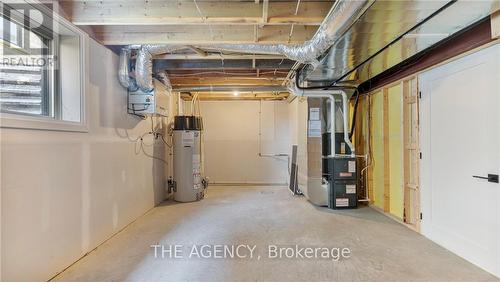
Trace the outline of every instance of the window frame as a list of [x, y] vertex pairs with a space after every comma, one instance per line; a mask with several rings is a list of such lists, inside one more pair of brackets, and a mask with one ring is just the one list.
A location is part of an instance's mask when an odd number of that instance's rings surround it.
[[[48, 106], [49, 116], [9, 112], [0, 112], [0, 128], [26, 129], [43, 130], [59, 131], [88, 132], [87, 108], [86, 97], [87, 74], [88, 44], [89, 38], [87, 34], [78, 28], [61, 16], [47, 8], [47, 10], [42, 12], [53, 17], [54, 25], [60, 25], [72, 32], [78, 37], [79, 44], [78, 48], [79, 74], [80, 118], [80, 122], [62, 120], [61, 101], [63, 95], [60, 82], [60, 72], [56, 72], [54, 67], [48, 71], [49, 77], [43, 80], [52, 81], [52, 85], [44, 86], [49, 88]], [[51, 46], [54, 56], [58, 56], [59, 45], [58, 36], [56, 36], [52, 39]]]

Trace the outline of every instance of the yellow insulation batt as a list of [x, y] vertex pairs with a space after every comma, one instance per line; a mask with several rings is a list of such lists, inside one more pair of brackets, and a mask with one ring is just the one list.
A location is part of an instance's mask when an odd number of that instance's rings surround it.
[[384, 206], [384, 147], [383, 124], [383, 95], [382, 91], [378, 91], [372, 95], [372, 119], [371, 123], [372, 131], [372, 140], [370, 140], [372, 145], [372, 161], [373, 159], [372, 167], [373, 179], [372, 183], [373, 197], [373, 201], [374, 205], [382, 209]]
[[389, 177], [390, 185], [390, 213], [402, 220], [403, 218], [404, 199], [403, 182], [403, 162], [402, 119], [402, 98], [403, 96], [401, 83], [387, 89], [389, 101], [388, 115], [389, 113], [389, 134], [388, 138], [389, 142], [389, 157], [390, 179]]
[[[403, 160], [402, 104], [403, 94], [402, 84], [396, 84], [383, 90], [381, 89], [370, 94], [371, 98], [371, 107], [368, 107], [369, 101], [367, 96], [363, 97], [360, 101], [358, 108], [360, 115], [368, 115], [362, 118], [358, 117], [358, 123], [356, 126], [355, 142], [359, 154], [370, 151], [367, 144], [371, 144], [371, 165], [368, 185], [368, 189], [371, 193], [370, 197], [373, 205], [383, 210], [385, 205], [386, 210], [396, 217], [402, 220], [404, 215]], [[387, 96], [387, 101], [384, 106], [384, 90]], [[387, 116], [387, 124], [384, 124], [384, 112]], [[371, 118], [370, 124], [367, 123], [369, 114]], [[389, 203], [385, 203], [386, 196], [388, 196]], [[384, 141], [388, 142], [388, 146], [384, 146]], [[388, 173], [384, 171], [385, 167], [389, 169]], [[386, 191], [386, 185], [390, 188]], [[367, 131], [370, 126], [370, 132]]]

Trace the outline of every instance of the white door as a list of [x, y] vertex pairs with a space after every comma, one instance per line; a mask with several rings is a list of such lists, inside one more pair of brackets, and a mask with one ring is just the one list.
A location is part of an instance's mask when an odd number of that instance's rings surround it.
[[422, 93], [420, 113], [421, 130], [420, 130], [422, 158], [421, 163], [421, 208], [422, 214], [421, 231], [423, 235], [482, 268], [500, 277], [500, 184], [473, 177], [500, 174], [500, 46], [498, 44], [426, 72], [419, 77], [420, 88]]

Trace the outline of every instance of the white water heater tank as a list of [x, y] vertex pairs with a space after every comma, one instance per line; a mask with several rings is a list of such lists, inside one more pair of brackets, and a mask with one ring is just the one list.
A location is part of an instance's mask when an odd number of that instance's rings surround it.
[[190, 116], [176, 116], [174, 120], [173, 143], [174, 175], [175, 187], [174, 200], [180, 202], [189, 202], [198, 201], [204, 198], [207, 183], [201, 174], [202, 170], [201, 153], [201, 143], [202, 121], [200, 117]]

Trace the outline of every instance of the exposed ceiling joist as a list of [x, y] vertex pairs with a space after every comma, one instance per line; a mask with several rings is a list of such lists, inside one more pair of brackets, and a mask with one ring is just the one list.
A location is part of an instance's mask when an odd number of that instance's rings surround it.
[[221, 25], [209, 27], [205, 25], [173, 25], [169, 26], [94, 26], [93, 28], [96, 38], [106, 45], [148, 44], [184, 44], [189, 45], [223, 43], [255, 43], [256, 40], [260, 43], [274, 44], [279, 43], [301, 43], [312, 38], [317, 30], [317, 26], [295, 26], [293, 36], [289, 38], [290, 26], [265, 26], [258, 29], [257, 36], [254, 26], [223, 26]]
[[[59, 4], [67, 19], [92, 32], [92, 36], [115, 51], [119, 51], [123, 45], [162, 44], [172, 44], [188, 46], [185, 50], [154, 57], [153, 72], [166, 71], [173, 86], [179, 88], [189, 86], [200, 87], [233, 86], [241, 85], [274, 87], [283, 85], [294, 62], [277, 55], [243, 54], [235, 52], [218, 52], [219, 50], [204, 50], [204, 46], [213, 44], [230, 43], [244, 44], [248, 43], [271, 44], [301, 44], [313, 37], [321, 23], [332, 7], [334, 0], [167, 0], [61, 0]], [[237, 97], [223, 93], [211, 93], [202, 99], [226, 100], [231, 99], [283, 99], [288, 93], [267, 92], [263, 93], [242, 93]]]
[[[117, 1], [95, 1], [81, 0], [79, 1], [59, 1], [60, 5], [74, 24], [79, 25], [181, 25], [197, 24], [226, 25], [230, 24], [237, 25], [253, 25], [257, 24], [276, 25], [319, 25], [331, 7], [332, 2], [316, 1], [303, 3], [296, 16], [295, 14], [296, 2], [270, 2], [265, 0], [257, 5], [253, 2], [223, 1], [199, 1], [195, 3], [191, 1], [167, 1], [151, 0], [147, 1], [139, 0]], [[196, 4], [203, 13], [203, 17], [200, 17]]]
[[262, 19], [262, 23], [267, 23], [269, 18], [269, 0], [263, 0]]

